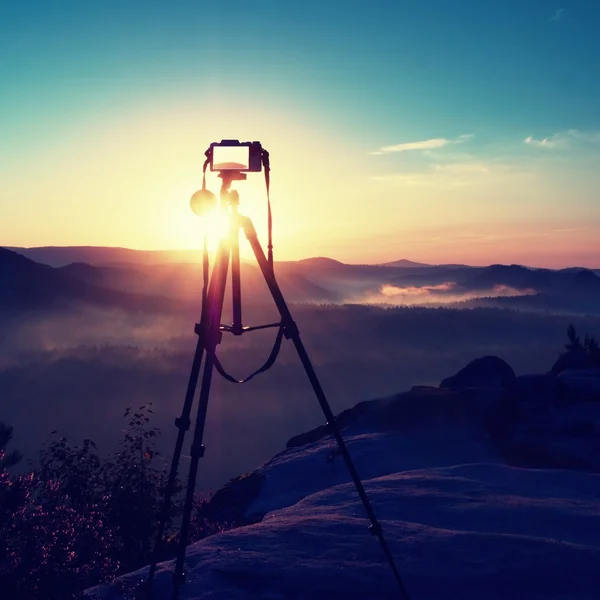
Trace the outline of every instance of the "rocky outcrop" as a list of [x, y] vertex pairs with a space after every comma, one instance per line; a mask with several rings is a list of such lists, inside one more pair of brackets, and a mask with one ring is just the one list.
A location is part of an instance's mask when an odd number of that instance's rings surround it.
[[451, 389], [464, 389], [472, 387], [487, 387], [509, 389], [513, 384], [515, 380], [515, 374], [513, 370], [507, 362], [500, 358], [495, 356], [486, 356], [472, 361], [465, 367], [453, 376], [445, 379], [441, 382], [440, 387]]
[[[569, 469], [600, 473], [600, 454], [596, 450], [600, 432], [600, 370], [565, 370], [559, 374], [533, 374], [516, 377], [512, 368], [501, 358], [490, 356], [473, 361], [455, 375], [444, 380], [440, 387], [415, 386], [410, 391], [385, 398], [360, 403], [338, 415], [336, 421], [363, 477], [378, 477], [391, 472], [402, 472], [424, 467], [444, 467], [452, 464], [498, 462], [517, 467]], [[350, 479], [328, 428], [324, 425], [290, 439], [285, 450], [255, 472], [233, 480], [217, 493], [206, 508], [211, 519], [237, 526], [260, 521], [267, 512], [291, 505], [307, 495]]]
[[[420, 468], [484, 461], [493, 462], [502, 460], [491, 439], [487, 426], [495, 420], [504, 395], [504, 390], [483, 390], [473, 389], [457, 391], [420, 385], [407, 392], [376, 400], [363, 402], [337, 415], [336, 420], [361, 477], [373, 477]], [[335, 484], [349, 482], [350, 478], [334, 439], [324, 425], [291, 439], [284, 450], [256, 471], [233, 480], [213, 496], [202, 516], [235, 526], [260, 521], [266, 513], [293, 504], [305, 496]], [[315, 456], [322, 458], [314, 462]]]
[[589, 355], [584, 348], [581, 347], [577, 348], [571, 349], [561, 354], [557, 361], [552, 365], [551, 373], [557, 375], [565, 370], [580, 369], [590, 369], [597, 368], [598, 366]]
[[[597, 532], [600, 525], [599, 476], [569, 471], [534, 470], [487, 464], [463, 464], [454, 466], [395, 473], [365, 482], [410, 599], [419, 600], [591, 600], [597, 598], [600, 585], [600, 541]], [[379, 544], [367, 533], [367, 523], [352, 483], [324, 489], [283, 510], [272, 512], [261, 523], [220, 533], [189, 546], [186, 557], [186, 582], [181, 591], [181, 598], [200, 600], [331, 600], [402, 599]], [[123, 600], [146, 597], [147, 568], [118, 578], [117, 582], [86, 591], [87, 600]], [[173, 597], [173, 561], [159, 564], [151, 598], [156, 600]]]
[[557, 376], [549, 374], [529, 374], [517, 377], [510, 391], [509, 398], [514, 413], [513, 417], [518, 420], [534, 419], [560, 405], [564, 402], [564, 389], [561, 381]]
[[518, 377], [507, 399], [505, 414], [509, 415], [495, 439], [496, 446], [510, 465], [532, 468], [548, 468], [590, 471], [600, 473], [600, 454], [596, 451], [598, 435], [600, 431], [600, 371], [568, 370], [558, 375], [529, 375]]
[[[594, 598], [600, 581], [597, 574], [600, 466], [600, 370], [566, 369], [557, 374], [515, 376], [509, 365], [495, 356], [476, 360], [437, 387], [418, 386], [403, 394], [361, 403], [341, 413], [336, 419], [356, 467], [401, 562], [409, 588], [422, 598], [507, 598], [516, 592], [529, 599]], [[365, 521], [349, 473], [327, 428], [323, 426], [290, 439], [287, 448], [254, 472], [235, 479], [218, 491], [200, 515], [229, 529], [194, 544], [188, 550], [189, 585], [194, 598], [344, 598], [397, 597], [376, 544], [364, 544]], [[118, 585], [88, 590], [88, 597], [100, 600], [132, 598], [141, 587], [145, 573], [139, 572], [120, 578]], [[164, 562], [157, 574], [158, 597], [170, 597], [172, 564]]]
[[252, 515], [247, 514], [247, 509], [260, 492], [264, 481], [264, 474], [259, 470], [255, 471], [233, 479], [213, 495], [210, 501], [201, 508], [198, 516], [211, 522], [221, 524], [226, 529], [251, 524], [260, 521], [264, 515], [260, 514]]
[[558, 377], [562, 387], [564, 396], [566, 401], [571, 403], [592, 402], [600, 402], [600, 369], [596, 368], [591, 368], [587, 369], [567, 369], [562, 371]]
[[[336, 416], [336, 423], [339, 429], [341, 430], [361, 417], [372, 410], [371, 403], [367, 401], [359, 403], [353, 407], [345, 410]], [[324, 424], [314, 429], [291, 438], [286, 444], [286, 448], [293, 448], [316, 442], [330, 434], [329, 428]]]

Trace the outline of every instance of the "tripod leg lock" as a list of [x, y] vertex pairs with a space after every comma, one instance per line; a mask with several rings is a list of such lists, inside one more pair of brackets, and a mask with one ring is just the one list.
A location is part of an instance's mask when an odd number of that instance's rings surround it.
[[193, 458], [200, 458], [204, 457], [205, 451], [205, 447], [201, 444], [192, 444], [191, 448], [190, 455]]
[[189, 417], [185, 419], [182, 417], [177, 417], [175, 420], [175, 424], [178, 429], [186, 431], [189, 430], [191, 423]]
[[221, 344], [223, 336], [222, 330], [213, 330], [209, 332], [209, 336], [207, 340], [206, 345], [207, 350], [214, 352], [217, 346]]
[[196, 323], [194, 326], [194, 333], [199, 336], [204, 333], [204, 327], [202, 323]]
[[173, 578], [175, 582], [179, 585], [183, 585], [186, 579], [186, 575], [183, 571], [179, 573], [175, 572], [173, 574]]
[[299, 331], [298, 327], [294, 321], [290, 319], [284, 323], [283, 328], [283, 332], [286, 339], [294, 338], [299, 336]]

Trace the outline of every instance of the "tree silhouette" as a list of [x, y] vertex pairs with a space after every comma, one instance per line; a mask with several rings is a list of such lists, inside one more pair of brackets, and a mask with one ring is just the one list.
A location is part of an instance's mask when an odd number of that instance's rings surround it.
[[600, 345], [594, 336], [586, 333], [584, 339], [583, 344], [574, 327], [571, 323], [567, 330], [567, 335], [569, 342], [564, 346], [570, 351], [577, 351], [583, 354], [594, 364], [600, 367]]
[[573, 324], [569, 324], [567, 331], [567, 336], [570, 342], [564, 346], [569, 350], [577, 350], [583, 348], [579, 337], [576, 332], [576, 330]]
[[589, 336], [586, 334], [584, 341], [584, 348], [589, 357], [596, 363], [600, 365], [600, 347], [597, 341], [594, 336]]

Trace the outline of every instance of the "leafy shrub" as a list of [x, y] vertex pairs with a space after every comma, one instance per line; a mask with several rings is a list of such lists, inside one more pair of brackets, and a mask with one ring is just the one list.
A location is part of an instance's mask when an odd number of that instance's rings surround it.
[[[99, 582], [113, 579], [116, 575], [139, 568], [149, 563], [158, 525], [157, 521], [167, 475], [164, 463], [158, 467], [154, 441], [161, 431], [150, 426], [151, 407], [147, 405], [132, 413], [128, 408], [129, 423], [119, 450], [106, 460], [100, 459], [94, 441], [86, 440], [79, 446], [73, 446], [54, 432], [51, 441], [42, 449], [38, 467], [31, 473], [11, 476], [7, 470], [21, 459], [18, 452], [6, 453], [6, 446], [12, 437], [12, 428], [0, 424], [0, 538], [4, 547], [0, 559], [0, 588], [3, 600], [64, 600], [80, 598], [82, 590]], [[181, 485], [177, 483], [161, 549], [160, 559], [172, 558], [177, 540], [177, 527], [182, 511]], [[198, 509], [208, 498], [197, 497], [190, 532], [190, 542], [224, 529], [224, 527], [199, 516]]]
[[5, 470], [0, 476], [0, 504], [2, 508], [0, 531], [4, 551], [0, 560], [0, 588], [4, 599], [35, 599], [60, 600], [77, 597], [82, 589], [100, 580], [110, 579], [118, 570], [118, 561], [112, 558], [111, 553], [116, 533], [104, 519], [104, 505], [93, 503], [74, 505], [58, 482], [44, 482], [36, 472], [10, 478]]

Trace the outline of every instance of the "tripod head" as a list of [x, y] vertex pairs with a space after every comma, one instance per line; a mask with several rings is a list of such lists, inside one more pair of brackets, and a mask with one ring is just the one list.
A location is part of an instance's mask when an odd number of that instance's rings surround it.
[[203, 165], [203, 177], [202, 188], [192, 196], [191, 205], [192, 211], [201, 216], [214, 209], [216, 202], [216, 196], [210, 191], [206, 189], [206, 171], [208, 166], [212, 172], [218, 172], [218, 176], [222, 181], [220, 192], [220, 199], [225, 205], [239, 199], [236, 192], [229, 192], [232, 181], [243, 181], [247, 179], [247, 172], [259, 172], [264, 168], [269, 219], [269, 250], [272, 250], [271, 237], [272, 222], [269, 192], [270, 176], [270, 162], [269, 153], [258, 141], [250, 142], [240, 142], [236, 140], [223, 140], [219, 143], [213, 141], [205, 152], [206, 159]]
[[221, 192], [229, 190], [230, 186], [233, 181], [243, 181], [247, 179], [247, 174], [243, 172], [235, 170], [223, 170], [219, 172], [218, 177], [222, 179]]
[[219, 173], [218, 177], [222, 179], [222, 182], [220, 190], [220, 210], [226, 211], [230, 207], [237, 212], [237, 207], [239, 204], [239, 195], [237, 191], [229, 189], [234, 181], [243, 181], [247, 179], [246, 173], [233, 170], [224, 170]]

